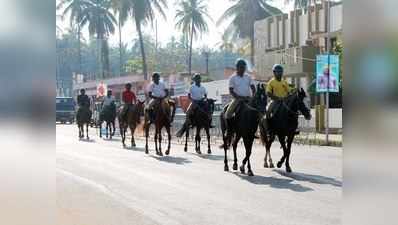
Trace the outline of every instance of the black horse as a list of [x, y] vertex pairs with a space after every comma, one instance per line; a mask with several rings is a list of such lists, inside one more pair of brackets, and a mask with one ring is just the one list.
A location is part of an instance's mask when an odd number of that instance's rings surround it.
[[208, 100], [203, 103], [207, 105], [209, 112], [207, 112], [203, 109], [199, 107], [194, 111], [190, 119], [191, 123], [189, 126], [186, 121], [181, 129], [177, 132], [176, 136], [179, 137], [183, 136], [184, 132], [186, 135], [184, 151], [187, 152], [188, 148], [187, 146], [189, 135], [189, 131], [190, 127], [196, 127], [195, 146], [195, 151], [199, 154], [201, 154], [200, 146], [201, 138], [200, 133], [202, 128], [205, 129], [206, 135], [207, 135], [208, 147], [208, 154], [211, 154], [210, 133], [209, 129], [210, 129], [211, 119], [212, 118], [208, 116], [213, 114], [214, 110], [214, 106], [215, 100], [213, 99], [206, 99]]
[[86, 126], [86, 138], [88, 141], [89, 137], [88, 132], [88, 127], [91, 120], [92, 113], [90, 109], [87, 107], [79, 107], [76, 114], [76, 119], [79, 131], [79, 139], [84, 138], [84, 123]]
[[[279, 162], [276, 164], [279, 169], [285, 161], [286, 171], [292, 172], [289, 161], [291, 150], [291, 146], [295, 136], [298, 125], [298, 117], [300, 112], [304, 115], [305, 119], [310, 120], [311, 116], [310, 109], [305, 105], [303, 100], [306, 96], [305, 90], [301, 89], [294, 92], [287, 97], [284, 101], [280, 102], [278, 108], [271, 119], [268, 119], [264, 116], [261, 120], [260, 125], [260, 129], [261, 139], [266, 148], [266, 152], [264, 160], [264, 167], [269, 167], [273, 168], [273, 164], [272, 159], [270, 153], [270, 149], [272, 144], [275, 139], [275, 136], [277, 136], [283, 150], [283, 155]], [[269, 166], [267, 161], [269, 155]]]
[[[253, 98], [253, 102], [247, 103], [242, 102], [237, 108], [235, 115], [231, 124], [234, 131], [234, 137], [232, 143], [233, 147], [234, 159], [233, 170], [237, 170], [237, 156], [236, 152], [238, 143], [241, 138], [243, 138], [243, 140], [246, 152], [245, 157], [242, 162], [240, 169], [241, 173], [245, 174], [245, 166], [247, 161], [248, 174], [250, 177], [254, 175], [251, 168], [250, 162], [250, 158], [252, 150], [252, 146], [255, 138], [255, 134], [257, 130], [259, 122], [262, 116], [262, 114], [257, 110], [254, 102], [256, 102]], [[226, 135], [226, 126], [224, 116], [227, 107], [226, 106], [220, 116], [221, 128], [224, 142], [223, 146], [225, 155], [224, 162], [224, 171], [229, 171], [227, 155], [228, 146], [229, 144]]]
[[108, 138], [108, 130], [109, 132], [109, 136], [111, 140], [113, 135], [114, 137], [115, 132], [115, 128], [116, 110], [116, 105], [113, 103], [112, 103], [108, 106], [103, 107], [103, 108], [100, 113], [99, 119], [100, 137], [102, 137], [102, 124], [105, 120], [106, 124], [106, 138]]

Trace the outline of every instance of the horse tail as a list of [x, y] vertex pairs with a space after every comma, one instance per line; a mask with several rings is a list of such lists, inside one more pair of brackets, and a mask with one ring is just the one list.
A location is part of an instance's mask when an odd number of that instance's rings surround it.
[[261, 119], [259, 124], [260, 132], [260, 138], [263, 145], [265, 145], [266, 141], [267, 131], [266, 133], [266, 128], [264, 124], [266, 122], [265, 120], [267, 119], [263, 118], [265, 119]]
[[177, 133], [176, 132], [176, 137], [180, 137], [178, 138], [182, 137], [187, 130], [187, 125], [185, 122], [183, 125]]

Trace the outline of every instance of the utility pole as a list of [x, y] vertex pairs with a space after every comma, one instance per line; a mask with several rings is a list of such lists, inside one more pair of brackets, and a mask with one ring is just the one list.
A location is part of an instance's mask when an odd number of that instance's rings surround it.
[[[157, 20], [155, 20], [155, 62], [157, 66], [158, 60], [157, 61], [158, 56], [158, 31]], [[155, 68], [157, 67], [156, 65]]]
[[326, 145], [329, 145], [329, 86], [330, 80], [329, 82], [330, 72], [330, 58], [331, 50], [330, 31], [331, 31], [330, 26], [330, 12], [331, 4], [330, 0], [328, 1], [327, 2], [327, 43], [326, 43], [328, 58], [328, 73], [327, 82], [326, 101], [326, 123], [325, 125]]

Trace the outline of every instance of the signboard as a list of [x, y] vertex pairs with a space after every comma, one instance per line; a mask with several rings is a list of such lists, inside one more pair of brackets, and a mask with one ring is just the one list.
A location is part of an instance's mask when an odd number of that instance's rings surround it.
[[319, 92], [327, 92], [329, 89], [329, 92], [339, 92], [339, 56], [337, 55], [317, 55], [316, 60], [316, 91]]
[[100, 82], [97, 86], [97, 97], [101, 97], [105, 96], [107, 92], [107, 88], [106, 84], [105, 84], [102, 82]]

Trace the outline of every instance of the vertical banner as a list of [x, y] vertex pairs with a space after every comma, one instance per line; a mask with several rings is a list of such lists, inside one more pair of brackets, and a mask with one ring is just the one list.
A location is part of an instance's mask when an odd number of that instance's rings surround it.
[[[339, 92], [339, 56], [337, 55], [317, 55], [316, 60], [316, 92], [320, 93], [322, 92], [326, 92], [329, 88], [329, 92]], [[328, 86], [328, 82], [329, 80], [329, 84]]]
[[97, 97], [101, 97], [105, 96], [107, 91], [107, 87], [106, 84], [105, 84], [101, 81], [97, 86]]

